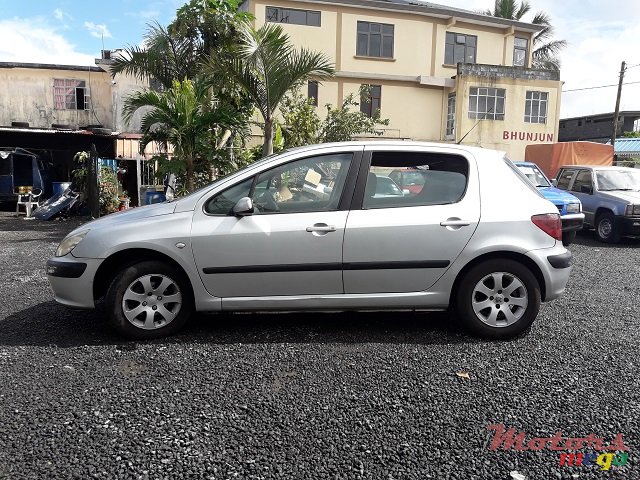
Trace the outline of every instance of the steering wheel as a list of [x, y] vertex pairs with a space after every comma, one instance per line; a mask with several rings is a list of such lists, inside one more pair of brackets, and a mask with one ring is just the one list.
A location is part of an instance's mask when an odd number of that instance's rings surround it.
[[259, 195], [256, 199], [255, 203], [260, 207], [262, 211], [271, 212], [278, 212], [279, 208], [272, 194], [267, 190]]

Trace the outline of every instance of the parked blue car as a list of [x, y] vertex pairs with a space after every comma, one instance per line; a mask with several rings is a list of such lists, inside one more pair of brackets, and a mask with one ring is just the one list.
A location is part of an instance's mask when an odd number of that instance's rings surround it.
[[581, 200], [584, 210], [586, 225], [595, 228], [599, 240], [608, 243], [617, 243], [623, 235], [640, 235], [640, 169], [620, 167], [592, 166], [562, 166], [559, 171], [554, 182], [558, 188], [570, 191]]
[[549, 180], [535, 163], [527, 162], [514, 162], [516, 165], [538, 189], [545, 198], [553, 203], [558, 209], [562, 219], [563, 243], [566, 247], [574, 241], [577, 230], [582, 228], [585, 216], [582, 212], [582, 206], [580, 200], [575, 196], [561, 189], [554, 187]]

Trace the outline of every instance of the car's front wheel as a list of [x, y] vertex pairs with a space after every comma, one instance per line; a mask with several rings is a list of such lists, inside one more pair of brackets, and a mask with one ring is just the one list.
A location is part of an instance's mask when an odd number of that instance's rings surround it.
[[613, 214], [607, 212], [599, 214], [596, 221], [596, 230], [599, 240], [606, 243], [618, 243], [620, 239], [620, 235], [618, 230], [615, 225], [615, 218]]
[[491, 259], [483, 262], [473, 267], [464, 275], [458, 288], [455, 309], [461, 321], [472, 334], [485, 338], [502, 339], [514, 337], [529, 328], [538, 314], [541, 300], [540, 286], [534, 275], [525, 265], [511, 259]]
[[193, 310], [189, 284], [183, 273], [171, 266], [158, 261], [144, 261], [129, 266], [120, 271], [113, 280], [106, 295], [106, 305], [109, 310], [110, 323], [119, 333], [129, 338], [142, 339], [158, 338], [173, 334], [183, 327]]

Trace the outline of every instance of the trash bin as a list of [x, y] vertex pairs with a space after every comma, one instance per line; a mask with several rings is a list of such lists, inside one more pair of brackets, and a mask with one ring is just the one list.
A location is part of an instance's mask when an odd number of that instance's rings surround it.
[[68, 188], [70, 187], [71, 183], [72, 182], [52, 182], [53, 192], [53, 196], [60, 195]]
[[145, 205], [151, 205], [149, 204], [160, 203], [166, 201], [166, 197], [164, 193], [155, 191], [148, 190], [145, 195]]

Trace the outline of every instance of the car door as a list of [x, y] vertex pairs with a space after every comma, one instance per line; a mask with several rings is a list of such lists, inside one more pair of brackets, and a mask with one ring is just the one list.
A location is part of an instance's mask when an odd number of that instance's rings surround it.
[[[408, 292], [427, 290], [437, 281], [461, 253], [476, 229], [480, 216], [480, 203], [477, 171], [474, 162], [459, 150], [448, 148], [384, 148], [371, 146], [362, 163], [354, 200], [345, 231], [343, 266], [344, 289], [346, 294]], [[423, 184], [419, 192], [404, 192], [403, 196], [376, 196], [377, 180], [379, 176], [389, 175], [399, 169], [408, 169], [424, 178], [416, 184]]]
[[[353, 185], [347, 185], [351, 175], [354, 181], [361, 153], [343, 150], [308, 156], [269, 168], [206, 199], [196, 208], [192, 229], [192, 245], [195, 261], [205, 287], [210, 294], [220, 297], [254, 297], [343, 293], [342, 274], [342, 241]], [[238, 217], [231, 213], [233, 205], [242, 197], [252, 197], [255, 210], [252, 215]]]
[[588, 169], [579, 169], [569, 189], [573, 195], [574, 195], [581, 201], [583, 213], [585, 214], [585, 222], [594, 226], [595, 220], [595, 213], [597, 209], [598, 200], [594, 194], [593, 172]]

